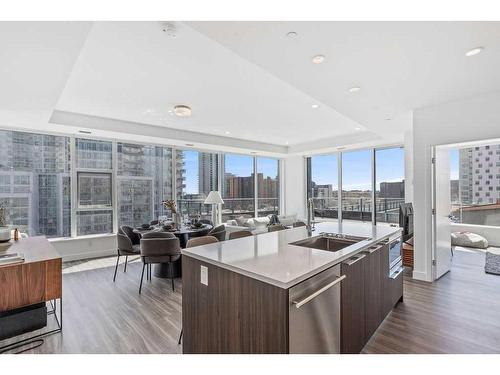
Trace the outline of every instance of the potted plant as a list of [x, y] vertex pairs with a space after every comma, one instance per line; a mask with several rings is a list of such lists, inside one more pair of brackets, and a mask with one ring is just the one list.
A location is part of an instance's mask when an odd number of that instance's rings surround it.
[[3, 203], [0, 203], [0, 242], [6, 242], [10, 240], [10, 229], [7, 225], [6, 212], [6, 208], [5, 208]]

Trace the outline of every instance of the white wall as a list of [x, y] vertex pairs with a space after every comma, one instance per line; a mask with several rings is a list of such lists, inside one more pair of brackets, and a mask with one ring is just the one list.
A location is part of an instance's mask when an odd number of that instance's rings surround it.
[[290, 156], [283, 159], [284, 168], [284, 176], [283, 180], [284, 184], [284, 214], [297, 214], [299, 218], [306, 218], [306, 212], [305, 202], [306, 198], [306, 183], [305, 164], [305, 160], [303, 156]]
[[115, 255], [117, 250], [116, 235], [112, 234], [107, 235], [89, 236], [75, 238], [60, 238], [49, 240], [55, 248], [61, 255], [64, 261], [100, 257], [110, 255]]
[[413, 202], [414, 191], [413, 182], [413, 132], [414, 131], [410, 130], [404, 133], [404, 139], [405, 161], [405, 202]]
[[500, 92], [497, 92], [435, 106], [423, 108], [413, 111], [413, 197], [415, 221], [414, 226], [415, 235], [414, 278], [428, 281], [432, 281], [431, 214], [431, 146], [436, 145], [441, 145], [489, 139], [500, 138]]

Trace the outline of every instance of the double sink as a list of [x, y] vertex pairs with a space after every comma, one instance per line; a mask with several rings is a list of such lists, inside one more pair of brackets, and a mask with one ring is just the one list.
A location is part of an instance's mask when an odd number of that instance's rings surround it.
[[294, 242], [290, 243], [292, 245], [300, 246], [309, 248], [313, 248], [326, 251], [335, 252], [343, 249], [356, 243], [370, 239], [366, 237], [351, 236], [349, 235], [344, 235], [329, 233], [320, 233], [319, 235]]

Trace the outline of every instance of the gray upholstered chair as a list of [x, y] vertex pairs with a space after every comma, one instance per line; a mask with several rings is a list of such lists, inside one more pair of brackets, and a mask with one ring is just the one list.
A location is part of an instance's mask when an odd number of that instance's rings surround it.
[[240, 230], [242, 231], [237, 231], [229, 233], [229, 240], [246, 237], [252, 236], [252, 233], [248, 230]]
[[301, 227], [305, 227], [308, 225], [302, 221], [298, 221], [293, 223], [293, 228]]
[[117, 261], [114, 273], [113, 282], [115, 282], [120, 257], [125, 256], [124, 272], [126, 272], [127, 265], [128, 261], [128, 256], [140, 255], [140, 244], [133, 244], [132, 240], [127, 236], [121, 226], [118, 230], [117, 237]]
[[219, 242], [217, 238], [213, 236], [207, 235], [208, 236], [197, 237], [189, 239], [186, 245], [186, 248], [188, 248], [209, 244]]
[[200, 219], [199, 221], [204, 224], [213, 225], [213, 222], [211, 220], [207, 219]]
[[139, 293], [141, 293], [145, 267], [152, 264], [164, 263], [168, 263], [170, 268], [172, 287], [173, 292], [174, 290], [173, 262], [179, 259], [181, 255], [180, 241], [174, 234], [166, 232], [154, 231], [152, 232], [144, 233], [140, 241], [140, 253], [143, 264]]
[[209, 236], [213, 236], [217, 238], [219, 242], [224, 241], [226, 236], [226, 230], [224, 225], [219, 225], [211, 230], [208, 234]]
[[131, 241], [133, 245], [139, 245], [141, 236], [137, 233], [134, 233], [133, 228], [129, 226], [125, 225], [122, 225], [120, 228], [123, 233], [127, 236], [128, 236]]
[[149, 222], [150, 226], [154, 226], [159, 224], [159, 221], [157, 220], [153, 220]]
[[281, 224], [274, 224], [276, 225], [272, 225], [268, 226], [268, 232], [271, 232], [284, 230], [288, 229], [287, 227]]

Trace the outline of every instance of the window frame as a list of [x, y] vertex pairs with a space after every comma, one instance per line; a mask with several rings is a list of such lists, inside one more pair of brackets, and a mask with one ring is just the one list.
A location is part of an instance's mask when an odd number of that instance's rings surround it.
[[[305, 197], [305, 207], [307, 207], [307, 201], [311, 194], [310, 187], [310, 183], [311, 173], [310, 169], [312, 166], [310, 161], [312, 156], [329, 155], [337, 155], [337, 160], [338, 166], [337, 170], [338, 176], [338, 186], [337, 207], [339, 207], [337, 217], [338, 215], [337, 221], [343, 222], [342, 197], [343, 183], [342, 179], [343, 159], [343, 155], [344, 153], [369, 150], [371, 154], [371, 197], [372, 201], [371, 208], [371, 221], [361, 221], [364, 222], [371, 222], [373, 226], [377, 224], [375, 198], [376, 200], [376, 184], [377, 180], [376, 173], [376, 153], [381, 150], [398, 148], [403, 149], [406, 154], [406, 151], [403, 144], [397, 144], [395, 145], [391, 145], [367, 148], [352, 149], [343, 151], [338, 151], [329, 153], [310, 155], [304, 157], [305, 179], [306, 192]], [[405, 171], [405, 178], [406, 176], [406, 169]]]

